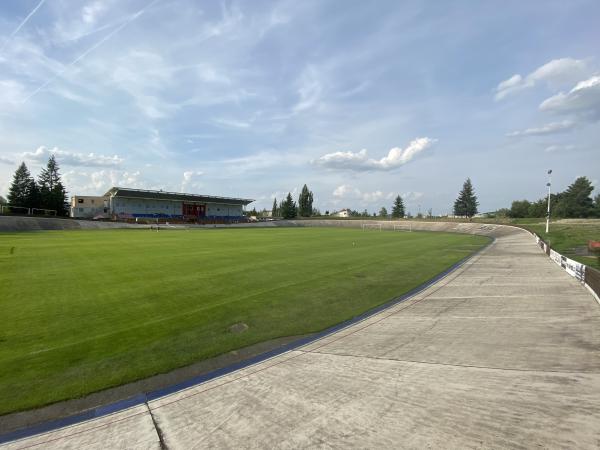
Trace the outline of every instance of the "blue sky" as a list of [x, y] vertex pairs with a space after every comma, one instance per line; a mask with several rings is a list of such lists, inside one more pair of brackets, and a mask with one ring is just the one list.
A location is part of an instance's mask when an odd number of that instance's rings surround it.
[[254, 198], [256, 208], [268, 207], [290, 190], [296, 194], [307, 182], [321, 211], [350, 208], [375, 212], [401, 194], [412, 212], [432, 210], [436, 214], [448, 212], [465, 177], [471, 177], [483, 211], [493, 210], [521, 198], [536, 199], [544, 195], [547, 168], [554, 169], [553, 185], [560, 191], [578, 176], [587, 175], [597, 186], [600, 163], [600, 3], [596, 1], [401, 1], [265, 1], [118, 0], [7, 0], [0, 3], [0, 194], [5, 195], [16, 167], [23, 159], [35, 174], [54, 152], [70, 194], [102, 194], [112, 185]]

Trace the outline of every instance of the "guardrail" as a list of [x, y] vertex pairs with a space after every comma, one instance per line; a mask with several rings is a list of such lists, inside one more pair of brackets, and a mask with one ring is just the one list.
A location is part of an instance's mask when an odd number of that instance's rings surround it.
[[575, 278], [583, 284], [594, 296], [600, 304], [600, 271], [571, 259], [554, 250], [542, 239], [537, 234], [531, 233], [535, 236], [536, 242], [545, 253], [558, 265], [564, 269], [567, 273]]

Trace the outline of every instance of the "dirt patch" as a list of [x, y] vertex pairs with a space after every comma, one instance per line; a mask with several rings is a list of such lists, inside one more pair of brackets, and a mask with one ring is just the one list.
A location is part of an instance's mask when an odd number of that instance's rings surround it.
[[248, 325], [244, 323], [240, 322], [230, 326], [229, 329], [230, 333], [237, 334], [242, 333], [248, 330]]

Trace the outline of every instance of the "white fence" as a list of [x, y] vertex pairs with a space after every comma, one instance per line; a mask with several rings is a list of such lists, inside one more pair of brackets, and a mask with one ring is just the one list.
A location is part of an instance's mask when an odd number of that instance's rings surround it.
[[536, 242], [555, 263], [560, 266], [569, 274], [584, 284], [585, 281], [585, 272], [586, 266], [563, 255], [550, 248], [546, 243], [535, 234]]

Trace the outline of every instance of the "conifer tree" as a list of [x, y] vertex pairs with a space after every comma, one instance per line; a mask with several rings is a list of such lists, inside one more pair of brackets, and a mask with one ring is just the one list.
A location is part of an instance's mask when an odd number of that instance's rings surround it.
[[392, 218], [403, 218], [405, 215], [405, 207], [402, 199], [400, 195], [398, 195], [395, 200], [392, 210]]
[[454, 215], [459, 216], [470, 218], [477, 214], [478, 210], [477, 208], [479, 204], [472, 185], [470, 178], [467, 178], [463, 185], [463, 187], [459, 194], [459, 195], [454, 204]]
[[55, 159], [54, 155], [50, 155], [46, 168], [42, 170], [38, 178], [39, 193], [40, 201], [40, 207], [45, 209], [56, 210], [57, 215], [65, 215], [68, 209], [67, 193], [60, 179], [59, 166]]
[[302, 217], [311, 217], [313, 209], [312, 207], [313, 199], [313, 194], [308, 188], [306, 184], [303, 187], [299, 197], [298, 204], [299, 215]]
[[386, 217], [387, 217], [388, 213], [386, 208], [384, 207], [382, 207], [379, 212], [379, 216], [383, 218]]
[[281, 214], [282, 215], [284, 219], [292, 219], [296, 217], [297, 215], [297, 209], [296, 204], [293, 200], [290, 192], [288, 194], [285, 201], [283, 202]]
[[275, 217], [278, 216], [278, 207], [276, 198], [274, 198], [272, 207], [271, 216], [271, 217]]
[[34, 203], [33, 193], [32, 191], [35, 187], [35, 183], [25, 163], [23, 161], [13, 176], [13, 180], [9, 189], [8, 198], [8, 203], [13, 206], [32, 208], [38, 206]]
[[594, 209], [594, 203], [591, 194], [594, 188], [590, 181], [587, 177], [583, 176], [577, 178], [562, 194], [556, 206], [556, 213], [562, 217], [579, 218], [584, 218], [593, 215]]

